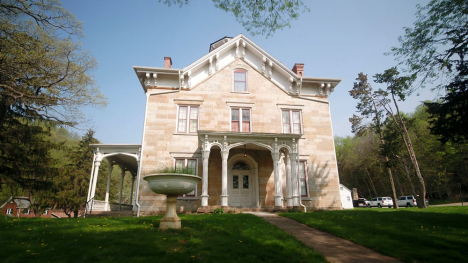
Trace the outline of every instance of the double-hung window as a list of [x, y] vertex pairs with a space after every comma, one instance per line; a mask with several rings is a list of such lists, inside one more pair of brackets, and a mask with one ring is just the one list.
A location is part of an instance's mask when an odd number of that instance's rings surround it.
[[198, 123], [199, 107], [197, 106], [179, 106], [178, 113], [177, 132], [180, 133], [197, 133], [198, 129]]
[[232, 108], [231, 111], [231, 131], [238, 132], [251, 132], [251, 111], [250, 109], [242, 108]]
[[23, 214], [30, 214], [30, 209], [29, 208], [25, 208], [23, 211]]
[[[196, 175], [197, 175], [197, 159], [182, 159], [177, 158], [176, 160], [175, 158], [175, 166], [177, 170], [186, 170], [189, 174]], [[195, 190], [189, 193], [184, 195], [186, 197], [195, 197], [196, 195], [196, 188]]]
[[298, 180], [301, 197], [308, 197], [307, 177], [306, 161], [300, 161], [298, 164]]
[[282, 114], [283, 132], [284, 133], [300, 134], [302, 133], [301, 116], [301, 111], [297, 110], [282, 110]]
[[6, 208], [6, 215], [11, 215], [13, 211], [13, 209], [12, 208], [8, 208], [7, 210]]
[[245, 92], [247, 92], [247, 72], [244, 70], [235, 70], [234, 73], [234, 91]]

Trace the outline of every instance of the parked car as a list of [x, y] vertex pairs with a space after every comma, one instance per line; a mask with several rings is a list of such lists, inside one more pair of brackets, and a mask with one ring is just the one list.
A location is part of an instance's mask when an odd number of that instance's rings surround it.
[[417, 202], [415, 197], [411, 195], [412, 196], [403, 196], [399, 197], [397, 202], [399, 207], [400, 206], [403, 207], [403, 206], [410, 207], [417, 206]]
[[376, 207], [380, 208], [384, 206], [386, 206], [390, 208], [393, 206], [393, 201], [391, 197], [376, 197], [378, 198], [374, 198], [369, 201], [368, 207]]
[[367, 200], [363, 199], [365, 200], [361, 200], [364, 198], [360, 198], [357, 200], [353, 200], [353, 206], [356, 207], [367, 207], [368, 205]]

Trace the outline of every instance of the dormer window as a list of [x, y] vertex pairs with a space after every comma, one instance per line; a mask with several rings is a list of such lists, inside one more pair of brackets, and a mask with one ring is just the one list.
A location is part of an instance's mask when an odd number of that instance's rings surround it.
[[240, 70], [240, 69], [234, 71], [234, 91], [243, 92], [247, 92], [247, 72], [244, 70]]

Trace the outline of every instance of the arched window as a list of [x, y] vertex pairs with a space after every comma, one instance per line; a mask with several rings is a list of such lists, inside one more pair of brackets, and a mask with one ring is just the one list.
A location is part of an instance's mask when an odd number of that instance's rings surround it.
[[248, 165], [243, 162], [238, 162], [234, 164], [232, 168], [234, 170], [249, 170], [249, 169]]
[[234, 91], [245, 92], [247, 91], [247, 73], [246, 71], [241, 69], [238, 69], [234, 71]]

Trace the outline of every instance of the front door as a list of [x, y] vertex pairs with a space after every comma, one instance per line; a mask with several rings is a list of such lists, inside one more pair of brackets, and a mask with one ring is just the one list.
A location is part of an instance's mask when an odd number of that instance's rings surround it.
[[228, 185], [230, 191], [229, 196], [229, 206], [248, 207], [252, 207], [252, 178], [251, 174], [249, 170], [232, 170], [230, 178], [229, 187]]

